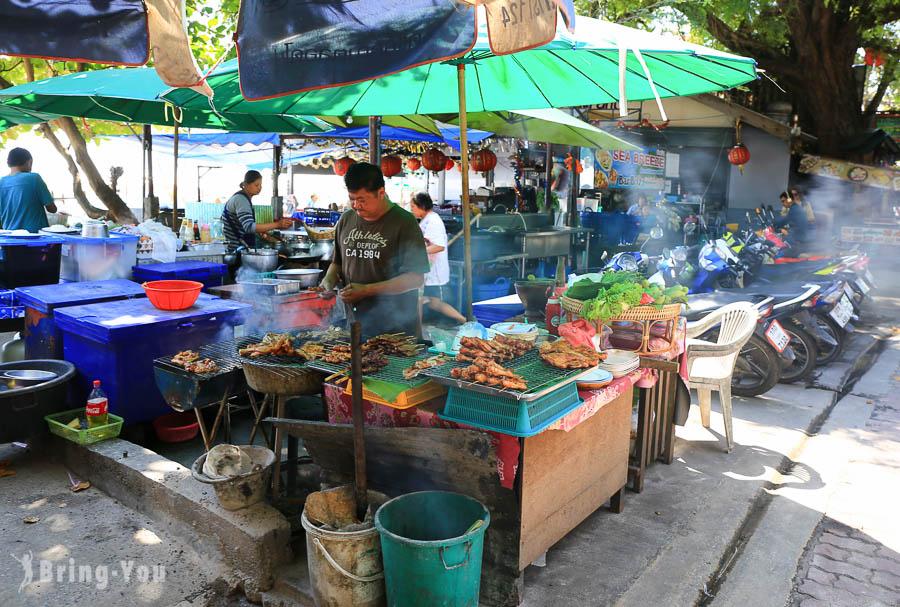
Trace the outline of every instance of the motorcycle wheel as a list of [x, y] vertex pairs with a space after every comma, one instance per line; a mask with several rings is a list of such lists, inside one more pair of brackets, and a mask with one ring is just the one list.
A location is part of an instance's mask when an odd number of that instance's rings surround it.
[[808, 332], [792, 323], [785, 323], [783, 329], [791, 337], [790, 345], [796, 357], [792, 362], [782, 360], [781, 383], [790, 383], [804, 380], [812, 374], [817, 363], [818, 349], [816, 341]]
[[835, 361], [842, 354], [844, 343], [844, 331], [830, 318], [824, 315], [814, 314], [813, 317], [815, 322], [838, 343], [834, 347], [826, 343], [819, 344], [819, 350], [816, 362], [817, 366], [825, 365]]
[[739, 352], [732, 377], [732, 394], [740, 396], [758, 396], [770, 390], [778, 383], [781, 373], [781, 365], [777, 351], [762, 338], [754, 334]]

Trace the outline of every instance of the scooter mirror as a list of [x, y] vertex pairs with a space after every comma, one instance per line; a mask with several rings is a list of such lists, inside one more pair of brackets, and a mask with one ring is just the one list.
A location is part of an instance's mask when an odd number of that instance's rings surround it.
[[665, 247], [662, 251], [662, 255], [665, 259], [666, 258], [670, 257], [671, 253], [670, 249], [666, 248]]
[[658, 239], [662, 238], [664, 234], [662, 229], [657, 226], [654, 226], [650, 231], [650, 237], [653, 239]]

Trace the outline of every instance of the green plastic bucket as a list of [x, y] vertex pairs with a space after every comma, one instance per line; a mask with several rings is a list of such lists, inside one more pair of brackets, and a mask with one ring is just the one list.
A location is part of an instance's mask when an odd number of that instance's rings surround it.
[[[394, 607], [476, 607], [478, 603], [484, 535], [490, 519], [489, 512], [483, 504], [465, 495], [450, 492], [426, 491], [403, 495], [385, 503], [376, 513], [374, 523], [380, 535], [388, 605]], [[472, 528], [479, 521], [483, 521], [482, 525]]]

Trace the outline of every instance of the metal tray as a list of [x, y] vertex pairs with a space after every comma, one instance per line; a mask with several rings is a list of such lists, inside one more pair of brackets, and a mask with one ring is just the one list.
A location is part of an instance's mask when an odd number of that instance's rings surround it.
[[453, 368], [464, 368], [470, 366], [470, 362], [453, 362], [443, 366], [423, 371], [419, 376], [426, 376], [441, 384], [479, 392], [485, 394], [509, 398], [527, 402], [535, 400], [594, 371], [597, 367], [582, 369], [558, 369], [547, 364], [539, 356], [538, 348], [535, 348], [523, 355], [499, 364], [522, 376], [529, 390], [524, 391], [504, 390], [451, 377], [450, 373]]
[[301, 289], [301, 283], [295, 280], [275, 279], [256, 279], [256, 280], [241, 282], [239, 283], [245, 292], [251, 292], [255, 294], [272, 296], [298, 293]]

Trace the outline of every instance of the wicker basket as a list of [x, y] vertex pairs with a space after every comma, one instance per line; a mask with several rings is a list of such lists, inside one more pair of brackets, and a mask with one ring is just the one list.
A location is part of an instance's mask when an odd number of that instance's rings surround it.
[[[648, 305], [631, 307], [618, 316], [606, 321], [597, 321], [597, 332], [602, 332], [603, 325], [619, 322], [636, 322], [642, 325], [642, 343], [640, 348], [634, 351], [640, 354], [665, 354], [675, 347], [674, 339], [675, 327], [681, 311], [682, 304], [668, 304], [658, 308]], [[668, 347], [658, 350], [651, 350], [649, 344], [651, 337], [651, 328], [657, 322], [666, 322], [666, 329], [664, 338], [669, 343]], [[562, 295], [561, 300], [562, 307], [567, 313], [567, 319], [581, 318], [583, 301]]]
[[335, 236], [335, 231], [333, 227], [329, 228], [317, 228], [309, 225], [304, 222], [303, 225], [305, 226], [308, 238], [312, 241], [325, 240], [333, 240]]

